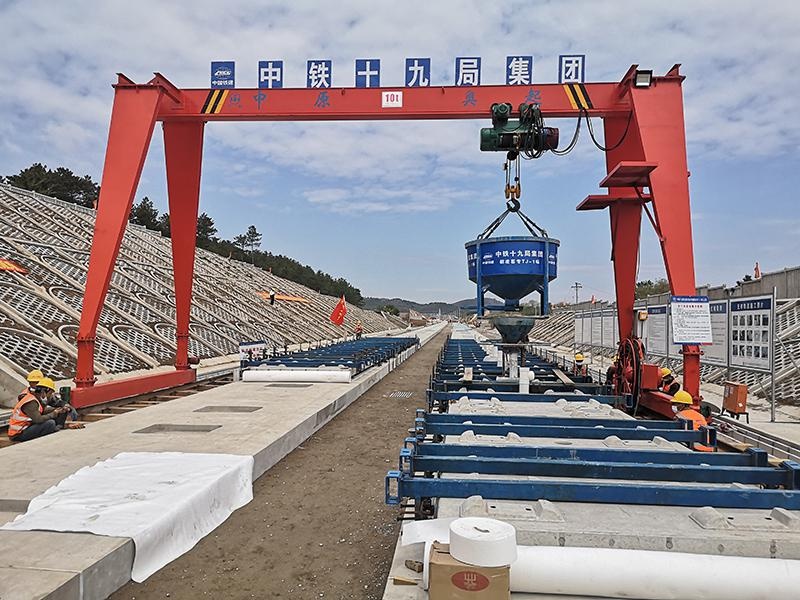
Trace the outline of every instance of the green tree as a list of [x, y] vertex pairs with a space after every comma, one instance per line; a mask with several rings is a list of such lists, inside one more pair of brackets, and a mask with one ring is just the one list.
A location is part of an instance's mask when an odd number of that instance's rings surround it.
[[650, 280], [640, 281], [636, 283], [635, 296], [636, 299], [642, 299], [648, 296], [656, 295], [666, 293], [670, 291], [670, 288], [668, 280], [664, 278], [660, 278], [655, 281]]
[[218, 231], [212, 218], [206, 213], [204, 212], [198, 216], [197, 225], [197, 246], [208, 249], [212, 243], [217, 241], [216, 235]]
[[399, 316], [400, 312], [398, 308], [394, 305], [390, 304], [387, 304], [377, 309], [381, 312], [385, 312], [395, 316]]
[[247, 230], [245, 234], [247, 242], [247, 247], [253, 254], [261, 245], [263, 235], [259, 233], [254, 225], [250, 225]]
[[160, 215], [157, 222], [157, 229], [161, 232], [163, 236], [167, 237], [171, 237], [170, 217], [168, 213], [165, 212]]
[[235, 247], [243, 252], [247, 249], [248, 245], [248, 240], [246, 234], [240, 234], [242, 235], [235, 236], [232, 242], [233, 246]]
[[129, 219], [132, 223], [140, 225], [152, 230], [159, 230], [159, 212], [154, 206], [150, 198], [145, 195], [138, 204], [134, 204], [131, 211]]
[[68, 168], [62, 167], [51, 170], [41, 163], [36, 163], [16, 174], [7, 176], [1, 179], [8, 184], [54, 197], [64, 201], [92, 208], [99, 195], [100, 186], [88, 175], [82, 177], [75, 174]]

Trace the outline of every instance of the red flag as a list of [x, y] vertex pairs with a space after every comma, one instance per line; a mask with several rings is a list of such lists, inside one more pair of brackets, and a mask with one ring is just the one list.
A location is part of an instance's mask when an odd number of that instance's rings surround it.
[[758, 262], [755, 263], [754, 272], [754, 278], [756, 279], [760, 279], [761, 277], [761, 272], [760, 267]]
[[330, 316], [330, 321], [336, 325], [340, 326], [344, 323], [344, 319], [347, 311], [346, 303], [343, 295], [334, 308]]

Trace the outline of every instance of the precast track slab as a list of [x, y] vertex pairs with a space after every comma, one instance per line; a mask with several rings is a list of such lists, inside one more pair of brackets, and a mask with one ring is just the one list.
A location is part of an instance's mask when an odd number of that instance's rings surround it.
[[[300, 389], [238, 382], [92, 423], [82, 430], [69, 430], [0, 450], [4, 474], [0, 481], [0, 514], [3, 523], [25, 510], [29, 501], [80, 468], [114, 456], [120, 452], [163, 451], [243, 454], [255, 457], [254, 480], [270, 468], [399, 365], [416, 350], [412, 347], [394, 360], [369, 369], [349, 384], [316, 384]], [[51, 582], [48, 589], [36, 589], [36, 597], [44, 597], [51, 591], [56, 598], [75, 600], [106, 597], [129, 579], [133, 553], [130, 539], [89, 535], [34, 531], [30, 532], [0, 531], [0, 599], [29, 597], [14, 582], [30, 576], [32, 570], [44, 574], [37, 580]], [[228, 407], [238, 405], [264, 408], [249, 412], [199, 412], [195, 409], [215, 406]], [[412, 332], [423, 344], [433, 338], [444, 326], [439, 324]]]

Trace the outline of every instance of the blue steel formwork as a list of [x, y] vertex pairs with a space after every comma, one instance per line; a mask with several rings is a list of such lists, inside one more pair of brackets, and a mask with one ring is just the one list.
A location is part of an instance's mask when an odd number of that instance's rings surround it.
[[[512, 400], [511, 395], [519, 390], [519, 382], [499, 381], [498, 377], [502, 376], [502, 368], [487, 360], [487, 348], [491, 343], [480, 344], [474, 340], [451, 339], [445, 345], [433, 370], [429, 383], [429, 408], [453, 398], [455, 394], [464, 395], [459, 390], [465, 390], [473, 398], [496, 397], [505, 400]], [[631, 406], [631, 397], [611, 396], [612, 391], [608, 386], [592, 381], [586, 377], [579, 377], [567, 374], [556, 365], [527, 352], [520, 366], [527, 366], [536, 379], [529, 384], [530, 397], [514, 398], [513, 401], [539, 402], [551, 402], [554, 398], [547, 398], [544, 394], [557, 394], [568, 401], [586, 401], [588, 394], [599, 402]], [[473, 376], [471, 381], [462, 380], [466, 368], [472, 369]]]
[[397, 356], [409, 348], [419, 345], [419, 339], [415, 337], [371, 337], [358, 340], [352, 340], [250, 361], [246, 360], [240, 362], [242, 369], [263, 366], [282, 366], [294, 368], [343, 367], [350, 368], [354, 375]]
[[[519, 394], [518, 382], [498, 382], [499, 368], [487, 361], [484, 346], [471, 339], [449, 339], [432, 372], [428, 394], [428, 410], [417, 411], [412, 431], [400, 453], [398, 470], [390, 471], [386, 478], [386, 502], [399, 505], [404, 498], [412, 499], [416, 518], [430, 516], [437, 499], [479, 496], [496, 500], [549, 501], [730, 508], [769, 508], [800, 509], [800, 463], [769, 461], [766, 453], [755, 449], [744, 453], [694, 452], [691, 447], [716, 448], [716, 429], [710, 426], [695, 429], [693, 423], [683, 420], [636, 420], [618, 413], [608, 417], [587, 416], [579, 411], [567, 416], [509, 414], [508, 410], [550, 405], [595, 406], [630, 407], [631, 399], [610, 395], [604, 386], [588, 380], [577, 384], [556, 365], [537, 357], [526, 357], [525, 364], [533, 369], [540, 385], [530, 385], [536, 393]], [[553, 446], [560, 439], [587, 444], [612, 440], [621, 447]], [[462, 409], [482, 405], [485, 412], [450, 412], [451, 405]], [[467, 366], [473, 368], [473, 382], [461, 379]], [[651, 449], [661, 443], [670, 445], [668, 449]], [[504, 444], [512, 434], [518, 442]], [[684, 451], [675, 450], [675, 444], [683, 444]], [[635, 444], [656, 444], [644, 449]], [[499, 415], [489, 412], [500, 407]]]

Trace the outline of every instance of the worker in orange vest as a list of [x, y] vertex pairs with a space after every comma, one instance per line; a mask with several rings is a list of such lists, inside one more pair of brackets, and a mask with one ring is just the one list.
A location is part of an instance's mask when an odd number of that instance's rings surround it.
[[55, 391], [55, 385], [52, 379], [46, 377], [39, 380], [31, 392], [26, 393], [16, 404], [9, 419], [8, 435], [11, 440], [17, 442], [29, 440], [56, 432], [60, 429], [57, 421], [65, 419], [69, 409], [65, 407], [57, 408], [50, 408], [45, 406], [45, 400], [48, 390]]
[[356, 323], [354, 331], [355, 332], [355, 336], [357, 340], [360, 340], [363, 334], [363, 327], [362, 323], [359, 319]]
[[[687, 420], [692, 423], [692, 430], [698, 430], [702, 427], [707, 426], [708, 422], [702, 414], [691, 407], [694, 403], [691, 394], [683, 390], [679, 390], [674, 395], [672, 399], [672, 409], [676, 414], [676, 418]], [[714, 448], [700, 444], [694, 442], [693, 449], [700, 451], [713, 452]]]

